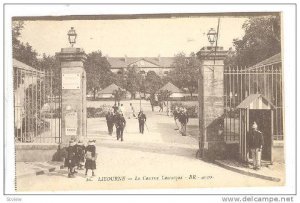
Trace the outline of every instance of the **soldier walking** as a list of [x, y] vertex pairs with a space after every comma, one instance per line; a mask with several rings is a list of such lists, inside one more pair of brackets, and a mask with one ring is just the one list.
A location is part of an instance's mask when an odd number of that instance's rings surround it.
[[108, 129], [108, 134], [111, 135], [112, 135], [113, 131], [114, 120], [114, 116], [112, 111], [109, 111], [106, 116], [107, 125]]
[[187, 112], [185, 108], [183, 108], [180, 113], [178, 119], [181, 124], [181, 129], [180, 129], [182, 136], [186, 136], [186, 126], [188, 122], [189, 118], [188, 117]]
[[141, 109], [138, 115], [139, 127], [139, 132], [142, 134], [144, 134], [144, 127], [146, 120], [146, 116]]
[[117, 114], [115, 123], [116, 127], [117, 140], [121, 139], [119, 140], [123, 141], [124, 140], [123, 137], [123, 133], [124, 129], [126, 126], [126, 121], [122, 113], [121, 112]]
[[256, 122], [253, 122], [252, 127], [252, 128], [248, 133], [248, 147], [250, 150], [253, 161], [253, 169], [255, 170], [259, 170], [261, 166], [261, 157], [262, 149], [264, 144], [263, 133], [258, 130], [258, 127]]
[[175, 130], [179, 130], [179, 126], [178, 121], [179, 116], [180, 112], [179, 114], [179, 108], [176, 106], [174, 111], [173, 114], [176, 127]]

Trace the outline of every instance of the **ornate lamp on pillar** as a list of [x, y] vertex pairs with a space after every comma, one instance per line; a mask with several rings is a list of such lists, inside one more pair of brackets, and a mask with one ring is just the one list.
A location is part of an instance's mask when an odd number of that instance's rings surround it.
[[71, 47], [61, 49], [61, 52], [56, 53], [56, 56], [59, 58], [61, 66], [62, 90], [62, 117], [61, 121], [62, 143], [67, 144], [70, 139], [77, 139], [86, 136], [86, 74], [83, 63], [86, 58], [86, 54], [84, 52], [81, 48], [74, 48], [74, 44], [76, 43], [77, 34], [73, 26], [68, 33], [68, 39]]

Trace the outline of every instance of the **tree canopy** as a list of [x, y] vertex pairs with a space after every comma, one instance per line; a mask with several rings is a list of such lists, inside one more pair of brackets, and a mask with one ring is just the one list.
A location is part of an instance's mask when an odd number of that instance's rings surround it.
[[161, 78], [153, 71], [148, 71], [150, 72], [147, 72], [145, 79], [145, 86], [146, 92], [147, 92], [151, 94], [155, 94], [163, 84], [163, 82]]
[[197, 90], [198, 86], [198, 76], [200, 64], [200, 61], [199, 61], [194, 53], [191, 53], [189, 57], [186, 57], [184, 53], [180, 53], [175, 56], [175, 57], [174, 63], [172, 65], [175, 69], [170, 72], [169, 78], [172, 82], [174, 84], [178, 87], [181, 88], [186, 88], [192, 96], [193, 93]]
[[138, 68], [133, 66], [134, 67], [128, 67], [126, 72], [125, 75], [126, 84], [125, 85], [125, 89], [131, 93], [131, 97], [134, 98], [135, 98], [136, 91], [137, 92], [141, 92], [142, 88], [143, 79], [142, 75], [138, 72]]
[[97, 91], [113, 83], [114, 81], [113, 73], [110, 70], [110, 65], [106, 58], [102, 56], [102, 55], [101, 51], [96, 51], [87, 55], [87, 58], [85, 62], [84, 61], [84, 66], [86, 71], [87, 83], [87, 91], [93, 93], [94, 99], [95, 99]]
[[233, 43], [236, 50], [231, 52], [225, 62], [226, 66], [243, 66], [248, 67], [254, 65], [259, 62], [280, 52], [281, 50], [281, 31], [280, 16], [265, 16], [261, 17], [251, 17], [243, 24], [243, 28], [245, 32], [245, 34], [242, 39], [234, 39]]
[[13, 54], [13, 58], [14, 58], [28, 65], [33, 67], [37, 67], [38, 65], [38, 57], [37, 59], [38, 53], [34, 50], [33, 50], [32, 46], [28, 43], [25, 44], [21, 42], [19, 38], [21, 37], [21, 32], [25, 25], [23, 21], [13, 21], [12, 24], [12, 42]]

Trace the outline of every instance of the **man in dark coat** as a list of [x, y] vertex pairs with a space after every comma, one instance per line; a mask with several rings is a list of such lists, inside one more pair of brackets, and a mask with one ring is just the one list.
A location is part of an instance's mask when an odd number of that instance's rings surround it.
[[257, 170], [260, 169], [261, 165], [261, 157], [262, 149], [264, 144], [263, 133], [258, 130], [258, 127], [256, 122], [253, 122], [252, 124], [252, 128], [248, 133], [248, 147], [250, 150], [253, 161], [253, 169]]
[[122, 142], [123, 140], [123, 133], [124, 129], [126, 126], [126, 121], [122, 113], [120, 112], [119, 112], [116, 117], [115, 125], [116, 125], [117, 140], [121, 139]]
[[140, 134], [141, 132], [143, 135], [144, 131], [144, 127], [146, 120], [146, 116], [143, 112], [142, 110], [141, 110], [138, 115], [139, 127]]
[[188, 122], [189, 118], [188, 117], [187, 112], [185, 108], [182, 108], [182, 109], [179, 114], [178, 119], [181, 124], [181, 129], [180, 129], [182, 136], [186, 136], [186, 126]]
[[114, 116], [112, 111], [109, 111], [106, 116], [107, 125], [108, 129], [108, 134], [111, 135], [112, 135], [113, 131], [114, 120]]

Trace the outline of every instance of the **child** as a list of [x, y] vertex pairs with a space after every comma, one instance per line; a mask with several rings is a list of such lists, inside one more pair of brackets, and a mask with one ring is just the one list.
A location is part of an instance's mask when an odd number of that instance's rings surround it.
[[96, 158], [97, 158], [95, 142], [96, 142], [95, 140], [91, 140], [88, 142], [88, 146], [86, 148], [85, 152], [85, 156], [86, 160], [85, 165], [86, 170], [85, 174], [87, 177], [87, 173], [90, 168], [92, 171], [92, 176], [95, 176], [94, 170], [96, 169]]
[[76, 177], [74, 175], [75, 171], [76, 159], [76, 153], [75, 142], [74, 140], [70, 140], [69, 143], [69, 147], [67, 149], [67, 154], [66, 163], [68, 167], [68, 178], [72, 178]]
[[80, 139], [76, 146], [76, 157], [78, 170], [83, 170], [83, 168], [85, 160], [85, 147], [82, 141]]

